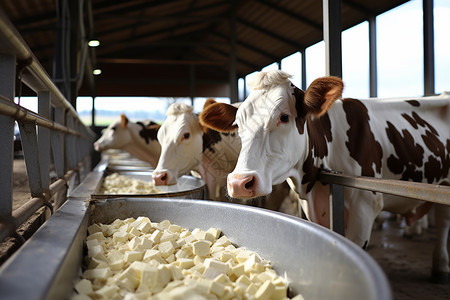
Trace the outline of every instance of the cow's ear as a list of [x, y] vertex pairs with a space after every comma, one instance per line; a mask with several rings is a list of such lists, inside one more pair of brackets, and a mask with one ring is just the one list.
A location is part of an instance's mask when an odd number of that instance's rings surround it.
[[326, 113], [331, 106], [334, 102], [336, 100], [342, 97], [342, 94], [344, 85], [341, 79], [336, 77], [329, 76], [323, 77], [317, 79], [312, 82], [306, 91], [304, 97], [304, 107], [308, 114], [310, 113], [316, 116], [321, 116]]
[[208, 98], [205, 102], [203, 108], [203, 110], [207, 107], [212, 104], [217, 103], [214, 99], [210, 98]]
[[208, 106], [200, 113], [199, 118], [201, 125], [212, 129], [221, 132], [227, 132], [234, 131], [237, 127], [237, 125], [234, 125], [235, 117], [237, 109], [236, 107], [228, 104], [222, 103], [215, 103]]
[[121, 119], [121, 126], [124, 128], [126, 128], [128, 124], [129, 121], [127, 117], [123, 114], [120, 115]]

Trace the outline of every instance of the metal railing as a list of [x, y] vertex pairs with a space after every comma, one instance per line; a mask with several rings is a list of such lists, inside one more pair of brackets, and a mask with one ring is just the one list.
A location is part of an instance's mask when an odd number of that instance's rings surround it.
[[[16, 234], [16, 230], [43, 206], [48, 207], [51, 213], [61, 206], [67, 198], [67, 194], [78, 185], [91, 169], [90, 157], [95, 136], [94, 132], [84, 125], [75, 110], [54, 84], [48, 75], [9, 20], [0, 7], [0, 161], [0, 243], [8, 237]], [[22, 147], [27, 173], [30, 192], [30, 199], [19, 208], [13, 211], [13, 178], [14, 150], [13, 142], [15, 121], [19, 125]], [[38, 107], [37, 113], [27, 109], [14, 102], [16, 88], [22, 84], [26, 84], [37, 95]]]
[[386, 179], [358, 176], [349, 176], [336, 172], [326, 171], [322, 170], [319, 176], [320, 182], [327, 184], [331, 184], [332, 204], [331, 224], [334, 231], [344, 235], [344, 197], [343, 186], [347, 187], [379, 192], [392, 195], [399, 196], [441, 204], [450, 205], [450, 187], [448, 186], [407, 181]]

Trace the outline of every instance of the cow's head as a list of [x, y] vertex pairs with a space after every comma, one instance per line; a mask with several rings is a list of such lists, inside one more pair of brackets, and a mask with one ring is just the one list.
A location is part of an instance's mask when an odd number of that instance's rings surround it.
[[109, 125], [105, 131], [99, 139], [94, 143], [94, 147], [96, 151], [102, 151], [110, 149], [122, 149], [130, 143], [132, 139], [128, 126], [129, 122], [128, 118], [122, 113], [119, 120]]
[[282, 71], [259, 72], [252, 84], [253, 89], [249, 96], [236, 111], [234, 107], [221, 103], [217, 103], [209, 106], [199, 115], [202, 124], [218, 131], [228, 131], [233, 130], [237, 127], [242, 142], [242, 146], [236, 167], [233, 172], [228, 175], [227, 182], [228, 192], [232, 198], [250, 198], [270, 194], [273, 185], [281, 183], [289, 177], [298, 177], [299, 166], [306, 158], [308, 150], [308, 140], [305, 128], [306, 118], [318, 118], [326, 113], [335, 100], [341, 97], [343, 84], [340, 79], [333, 77], [325, 77], [317, 79], [310, 85], [306, 92], [301, 91], [290, 82], [290, 75]]
[[174, 103], [167, 109], [167, 118], [160, 128], [157, 136], [162, 148], [160, 159], [156, 168], [153, 173], [153, 181], [155, 185], [168, 185], [177, 183], [177, 178], [182, 175], [186, 174], [197, 166], [201, 160], [202, 150], [202, 128], [199, 123], [198, 116], [193, 113], [193, 107], [182, 103]]

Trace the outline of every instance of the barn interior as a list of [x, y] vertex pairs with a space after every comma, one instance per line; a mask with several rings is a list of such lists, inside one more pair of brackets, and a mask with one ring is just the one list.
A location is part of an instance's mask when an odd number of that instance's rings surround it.
[[[229, 97], [231, 102], [242, 101], [238, 93], [238, 80], [295, 52], [305, 53], [307, 48], [323, 40], [327, 43], [327, 74], [341, 76], [342, 69], [340, 33], [364, 21], [369, 21], [371, 46], [376, 44], [375, 17], [405, 3], [409, 0], [295, 0], [150, 0], [77, 0], [1, 0], [0, 5], [0, 29], [13, 28], [12, 35], [19, 36], [18, 40], [26, 45], [22, 51], [10, 50], [18, 44], [10, 38], [0, 37], [0, 53], [8, 54], [14, 52], [17, 59], [16, 74], [24, 83], [9, 91], [11, 97], [41, 95], [48, 90], [41, 81], [35, 81], [36, 70], [42, 71], [54, 83], [58, 90], [50, 89], [51, 94], [66, 99], [62, 107], [76, 116], [77, 96], [98, 97], [106, 96], [187, 97]], [[434, 95], [433, 63], [432, 18], [432, 0], [424, 0], [424, 95]], [[408, 277], [408, 268], [400, 266], [403, 277], [401, 283], [402, 295], [395, 294], [396, 299], [415, 299], [421, 295], [436, 299], [450, 295], [450, 288], [425, 284], [425, 290], [411, 296], [410, 287], [419, 284], [416, 277]], [[377, 97], [376, 45], [370, 49], [370, 95]], [[375, 244], [379, 252], [391, 249], [398, 256], [417, 244], [410, 241], [405, 248], [394, 246], [381, 237]], [[61, 130], [59, 126], [33, 117], [33, 113], [22, 110], [16, 115], [22, 121]], [[431, 236], [420, 237], [419, 242], [428, 247], [419, 264], [425, 269], [420, 276], [427, 277]], [[71, 159], [64, 156], [64, 172], [74, 166]], [[94, 125], [81, 134], [89, 135], [91, 129], [97, 137], [101, 130]], [[46, 117], [58, 124], [57, 108]], [[42, 152], [54, 154], [55, 148], [36, 146]], [[21, 172], [30, 177], [40, 177], [35, 173], [25, 169]], [[9, 182], [5, 181], [0, 184], [0, 190], [7, 190]], [[2, 114], [14, 115], [10, 110], [2, 108]], [[306, 76], [302, 76], [302, 88], [306, 87]], [[0, 173], [1, 179], [9, 171], [5, 168]], [[90, 41], [99, 41], [99, 46], [90, 46]], [[42, 195], [32, 190], [33, 199]], [[92, 157], [94, 167], [100, 157]], [[33, 161], [33, 156], [26, 155], [25, 160]], [[94, 70], [101, 70], [101, 75], [94, 75]], [[302, 62], [302, 72], [306, 72], [306, 65]], [[34, 208], [44, 206], [40, 201]], [[57, 169], [58, 179], [63, 177]], [[0, 204], [0, 212], [6, 205]], [[385, 264], [394, 264], [386, 259]], [[0, 134], [3, 141], [4, 130]]]

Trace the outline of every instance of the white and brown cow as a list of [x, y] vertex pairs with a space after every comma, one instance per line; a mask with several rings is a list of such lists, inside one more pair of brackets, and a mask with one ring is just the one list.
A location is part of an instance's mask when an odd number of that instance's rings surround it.
[[[273, 184], [281, 183], [288, 178], [292, 188], [299, 194], [308, 219], [329, 228], [329, 186], [316, 181], [321, 168], [339, 171], [351, 175], [407, 180], [435, 184], [449, 185], [450, 151], [450, 94], [418, 99], [389, 100], [373, 99], [366, 100], [340, 99], [344, 85], [340, 79], [333, 77], [317, 78], [304, 93], [290, 82], [290, 75], [282, 71], [259, 72], [253, 85], [253, 91], [239, 108], [218, 103], [207, 107], [200, 115], [201, 123], [222, 132], [238, 129], [242, 147], [236, 167], [228, 176], [228, 192], [232, 197], [248, 198], [269, 194]], [[406, 215], [416, 208], [423, 208], [420, 201], [345, 187], [345, 233], [348, 238], [364, 248], [368, 243], [374, 218], [383, 210]], [[441, 205], [437, 211], [439, 215], [438, 230], [438, 241], [433, 260], [433, 271], [444, 276], [449, 272], [447, 247], [447, 240], [450, 223], [450, 206]]]
[[[221, 133], [201, 126], [197, 115], [193, 113], [193, 107], [183, 103], [174, 103], [166, 110], [167, 118], [158, 132], [158, 139], [162, 146], [162, 150], [159, 162], [153, 173], [153, 181], [155, 185], [166, 185], [175, 184], [179, 176], [187, 174], [192, 170], [197, 171], [205, 181], [208, 188], [210, 200], [225, 201], [231, 200], [226, 196], [226, 177], [235, 167], [241, 146], [240, 138], [235, 132]], [[269, 199], [261, 198], [262, 203], [257, 201], [244, 203], [262, 206], [272, 209], [278, 209], [282, 201], [290, 191], [287, 185], [276, 186], [276, 194]], [[213, 99], [208, 99], [203, 107], [216, 103]]]
[[124, 114], [121, 114], [119, 120], [109, 125], [103, 134], [94, 144], [95, 151], [103, 151], [109, 149], [120, 149], [126, 151], [135, 157], [151, 164], [153, 167], [157, 165], [161, 151], [161, 147], [157, 139], [157, 133], [160, 127], [157, 123], [151, 122], [147, 124], [140, 122], [130, 122]]

